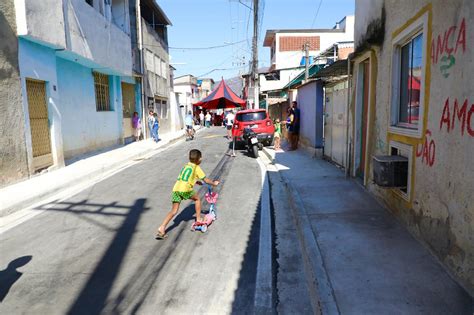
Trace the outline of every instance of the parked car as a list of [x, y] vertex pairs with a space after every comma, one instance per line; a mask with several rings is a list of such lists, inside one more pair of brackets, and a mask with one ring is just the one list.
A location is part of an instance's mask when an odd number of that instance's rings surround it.
[[249, 128], [257, 134], [257, 138], [260, 143], [265, 146], [268, 146], [272, 144], [275, 130], [272, 120], [269, 117], [267, 112], [263, 109], [251, 109], [247, 110], [238, 111], [235, 117], [233, 127], [233, 135], [236, 139], [236, 145], [241, 146], [245, 144], [245, 140], [242, 138], [244, 129]]

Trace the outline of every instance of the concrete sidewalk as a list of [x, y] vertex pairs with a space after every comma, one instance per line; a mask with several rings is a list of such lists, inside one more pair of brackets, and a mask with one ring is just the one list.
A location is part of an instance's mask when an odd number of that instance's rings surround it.
[[156, 153], [165, 146], [176, 140], [184, 137], [184, 131], [180, 130], [175, 132], [160, 135], [161, 142], [155, 143], [150, 139], [133, 143], [93, 155], [89, 154], [83, 156], [83, 158], [75, 158], [73, 163], [67, 166], [44, 174], [40, 174], [19, 183], [0, 189], [0, 218], [5, 217], [15, 212], [56, 194], [68, 188], [88, 182], [102, 177], [106, 174], [125, 167], [129, 163], [139, 160]]
[[320, 311], [325, 314], [473, 314], [473, 300], [447, 273], [432, 255], [382, 206], [366, 191], [352, 180], [345, 179], [344, 172], [324, 160], [316, 159], [301, 151], [276, 153], [272, 150], [265, 148], [265, 153], [274, 160], [277, 169], [287, 188], [294, 220], [305, 262], [306, 284], [313, 299], [316, 291]]

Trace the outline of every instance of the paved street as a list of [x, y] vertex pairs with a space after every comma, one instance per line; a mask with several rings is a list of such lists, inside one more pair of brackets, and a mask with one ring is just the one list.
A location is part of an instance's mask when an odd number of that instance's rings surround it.
[[[239, 152], [236, 158], [225, 157], [229, 146], [220, 127], [199, 133], [196, 141], [184, 142], [124, 170], [86, 189], [73, 197], [46, 205], [38, 209], [42, 213], [1, 235], [0, 277], [1, 293], [0, 314], [65, 314], [130, 313], [144, 314], [211, 313], [246, 313], [251, 310], [254, 293], [258, 245], [259, 202], [261, 187], [260, 169], [256, 161]], [[195, 208], [187, 202], [181, 205], [182, 210], [168, 228], [169, 238], [163, 241], [154, 240], [154, 233], [170, 207], [170, 191], [181, 168], [187, 161], [187, 152], [193, 148], [199, 148], [203, 153], [204, 160], [201, 166], [209, 177], [218, 177], [222, 182], [218, 204], [218, 219], [205, 234], [190, 231]]]

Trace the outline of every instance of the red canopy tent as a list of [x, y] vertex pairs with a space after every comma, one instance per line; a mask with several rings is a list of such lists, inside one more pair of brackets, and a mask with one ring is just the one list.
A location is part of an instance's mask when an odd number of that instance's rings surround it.
[[198, 106], [208, 110], [241, 107], [246, 107], [246, 102], [237, 96], [227, 85], [223, 79], [220, 83], [208, 96], [197, 103], [193, 104], [193, 106]]

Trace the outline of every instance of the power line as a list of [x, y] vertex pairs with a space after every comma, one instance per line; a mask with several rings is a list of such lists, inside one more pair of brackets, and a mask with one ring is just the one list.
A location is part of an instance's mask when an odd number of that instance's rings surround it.
[[217, 68], [215, 69], [214, 69], [206, 73], [200, 75], [197, 77], [202, 77], [206, 76], [211, 73], [217, 71], [225, 71], [234, 70], [238, 70], [241, 68]]
[[169, 49], [178, 50], [204, 50], [221, 48], [230, 46], [238, 44], [246, 41], [246, 39], [235, 42], [221, 45], [216, 46], [202, 47], [169, 47]]
[[313, 28], [315, 22], [320, 10], [321, 5], [323, 0], [320, 0], [317, 10], [311, 25], [311, 28]]

